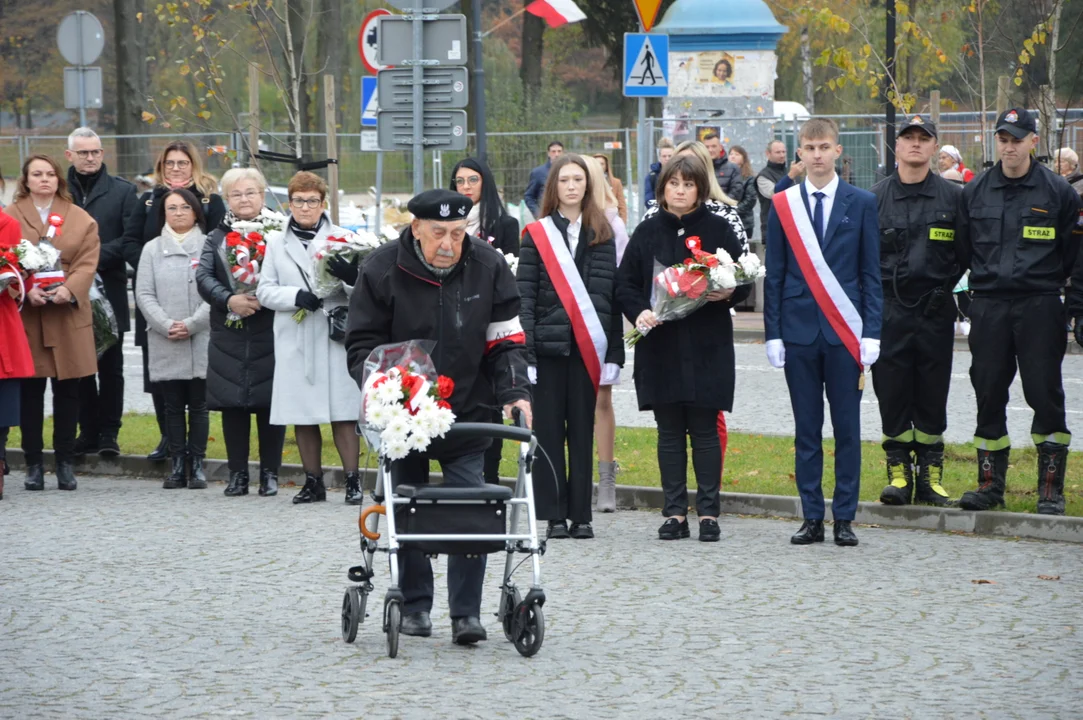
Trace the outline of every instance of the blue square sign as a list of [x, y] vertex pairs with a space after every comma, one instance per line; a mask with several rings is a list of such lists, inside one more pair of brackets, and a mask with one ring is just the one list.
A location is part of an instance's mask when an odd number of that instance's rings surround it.
[[668, 97], [668, 58], [669, 36], [664, 34], [640, 33], [625, 33], [624, 55], [623, 94], [627, 97]]
[[373, 76], [363, 76], [362, 81], [361, 106], [361, 127], [377, 127], [378, 96], [377, 89], [377, 77]]

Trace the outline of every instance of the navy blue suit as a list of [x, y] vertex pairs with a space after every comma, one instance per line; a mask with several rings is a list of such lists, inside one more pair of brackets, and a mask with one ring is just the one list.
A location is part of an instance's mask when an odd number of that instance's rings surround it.
[[546, 163], [531, 170], [528, 185], [524, 195], [524, 201], [532, 214], [536, 219], [540, 219], [540, 204], [551, 167], [551, 161], [547, 161]]
[[[859, 367], [817, 305], [773, 208], [769, 212], [764, 289], [764, 319], [766, 340], [783, 340], [785, 348], [785, 371], [795, 419], [795, 472], [805, 519], [824, 519], [822, 430], [824, 417], [823, 397], [826, 389], [836, 441], [833, 515], [836, 520], [853, 520], [858, 500], [861, 464]], [[821, 246], [825, 260], [862, 319], [862, 338], [879, 339], [881, 330], [882, 290], [880, 273], [878, 211], [874, 195], [840, 180]], [[813, 217], [803, 182], [801, 192], [805, 212]]]

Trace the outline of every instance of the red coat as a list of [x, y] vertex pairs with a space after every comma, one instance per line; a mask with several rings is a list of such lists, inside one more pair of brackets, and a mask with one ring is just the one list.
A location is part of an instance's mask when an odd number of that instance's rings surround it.
[[[7, 291], [0, 291], [0, 379], [26, 378], [34, 376], [34, 365], [27, 338], [16, 301]], [[12, 248], [18, 244], [21, 238], [20, 222], [0, 212], [0, 248]]]

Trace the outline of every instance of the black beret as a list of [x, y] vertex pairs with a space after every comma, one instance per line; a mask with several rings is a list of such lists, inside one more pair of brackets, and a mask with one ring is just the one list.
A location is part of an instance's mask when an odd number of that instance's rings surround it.
[[408, 202], [408, 209], [417, 219], [443, 221], [466, 219], [473, 205], [472, 201], [469, 197], [447, 189], [433, 189], [420, 193]]

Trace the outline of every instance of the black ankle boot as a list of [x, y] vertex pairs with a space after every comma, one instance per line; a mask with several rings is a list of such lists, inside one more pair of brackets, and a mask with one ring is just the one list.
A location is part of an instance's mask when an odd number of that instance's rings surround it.
[[24, 484], [24, 488], [29, 491], [44, 491], [44, 469], [41, 463], [31, 465], [27, 466]]
[[306, 480], [302, 489], [293, 499], [293, 504], [302, 504], [322, 501], [326, 501], [326, 486], [325, 486], [322, 473], [318, 474], [306, 473]]
[[201, 455], [189, 455], [190, 467], [190, 477], [188, 485], [188, 489], [205, 489], [207, 486], [207, 480], [203, 464], [205, 458]]
[[163, 435], [156, 449], [147, 456], [147, 459], [153, 461], [165, 461], [169, 456], [168, 439]]
[[1004, 495], [1006, 488], [1006, 477], [1010, 452], [1010, 447], [1001, 450], [991, 451], [981, 449], [977, 450], [979, 471], [978, 476], [979, 489], [965, 492], [958, 502], [958, 507], [965, 510], [981, 511], [995, 509], [1004, 505]]
[[943, 507], [950, 505], [951, 501], [948, 493], [941, 485], [943, 474], [943, 444], [930, 447], [920, 447], [916, 453], [918, 472], [915, 483], [914, 500], [915, 504], [923, 504]]
[[166, 479], [163, 484], [163, 489], [177, 489], [187, 487], [186, 464], [186, 456], [182, 454], [173, 456], [172, 461], [172, 472]]
[[247, 495], [249, 491], [249, 475], [247, 471], [239, 471], [231, 473], [229, 482], [224, 492], [225, 496], [236, 496]]
[[1044, 442], [1037, 446], [1039, 454], [1038, 461], [1038, 496], [1037, 513], [1051, 515], [1065, 515], [1065, 500], [1064, 493], [1065, 475], [1069, 449], [1067, 445], [1049, 442]]
[[58, 490], [73, 491], [77, 489], [77, 484], [72, 463], [67, 460], [57, 461], [56, 469], [56, 473], [58, 484]]
[[349, 505], [359, 505], [363, 504], [364, 496], [361, 484], [361, 476], [359, 471], [354, 471], [345, 473], [346, 492], [345, 495], [345, 503]]
[[261, 469], [260, 473], [259, 496], [268, 497], [277, 495], [278, 489], [278, 477], [277, 472], [267, 469]]
[[911, 503], [914, 489], [913, 462], [911, 452], [907, 449], [890, 449], [886, 454], [888, 485], [884, 487], [880, 497], [880, 502], [886, 505], [903, 506]]

